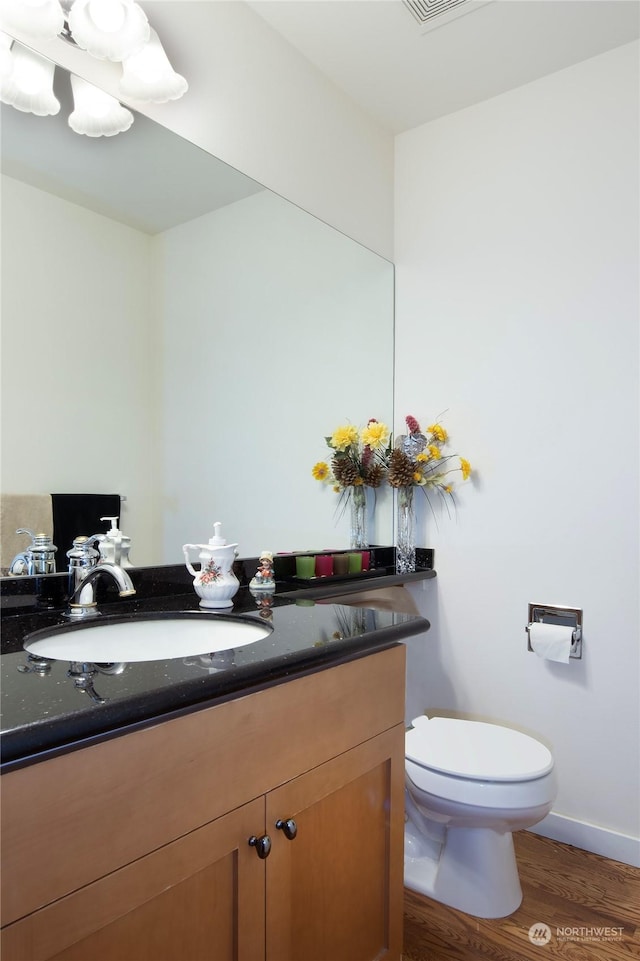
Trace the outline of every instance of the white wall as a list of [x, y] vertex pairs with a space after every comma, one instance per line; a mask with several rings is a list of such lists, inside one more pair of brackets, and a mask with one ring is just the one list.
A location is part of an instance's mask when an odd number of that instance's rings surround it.
[[150, 301], [151, 246], [149, 236], [8, 177], [2, 176], [2, 490], [19, 493], [118, 493], [128, 498], [122, 515], [122, 528], [132, 537], [132, 561], [139, 565], [156, 562], [160, 548], [154, 482], [157, 472], [157, 340], [153, 335], [153, 306]]
[[[238, 543], [241, 556], [255, 556], [262, 550], [282, 551], [345, 548], [349, 543], [349, 512], [335, 514], [340, 500], [330, 488], [315, 481], [310, 473], [315, 462], [329, 458], [324, 438], [347, 420], [363, 427], [370, 417], [389, 423], [392, 415], [393, 265], [272, 194], [263, 192], [165, 232], [157, 241], [159, 273], [163, 292], [164, 331], [163, 412], [165, 562], [181, 562], [183, 543], [203, 543], [213, 535], [213, 522], [221, 520], [225, 537]], [[382, 492], [369, 530], [371, 543], [389, 543], [392, 533], [391, 496]]]
[[[191, 88], [181, 100], [161, 105], [142, 105], [140, 111], [389, 259], [393, 249], [393, 137], [368, 116], [244, 3], [231, 0], [145, 0], [142, 4], [177, 69], [186, 76]], [[59, 39], [29, 45], [115, 95], [121, 69], [116, 65], [99, 61]]]
[[[416, 595], [433, 626], [426, 638], [410, 644], [410, 711], [451, 711], [502, 720], [539, 736], [554, 748], [560, 785], [550, 830], [587, 847], [604, 836], [605, 854], [616, 850], [616, 834], [639, 838], [640, 764], [638, 577], [638, 316], [638, 46], [636, 42], [397, 137], [396, 263], [397, 267], [396, 426], [407, 412], [429, 421], [442, 412], [456, 449], [476, 466], [475, 482], [461, 489], [456, 519], [434, 522], [422, 511], [418, 541], [435, 547], [438, 579]], [[584, 659], [566, 665], [544, 662], [526, 650], [527, 603], [562, 603], [584, 609]], [[619, 856], [631, 857], [632, 845], [621, 838]]]

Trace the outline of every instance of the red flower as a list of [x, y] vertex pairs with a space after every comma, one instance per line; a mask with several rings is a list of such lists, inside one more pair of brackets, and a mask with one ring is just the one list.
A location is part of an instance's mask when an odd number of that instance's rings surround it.
[[417, 420], [413, 416], [409, 415], [405, 418], [406, 424], [410, 434], [420, 433], [420, 426]]

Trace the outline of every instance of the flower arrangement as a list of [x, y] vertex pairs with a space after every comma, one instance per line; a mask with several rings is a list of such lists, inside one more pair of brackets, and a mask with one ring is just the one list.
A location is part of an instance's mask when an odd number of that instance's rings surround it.
[[413, 505], [413, 490], [420, 487], [429, 500], [429, 490], [435, 490], [446, 502], [447, 497], [453, 499], [453, 482], [450, 475], [460, 470], [464, 481], [471, 474], [471, 466], [468, 460], [456, 454], [445, 453], [444, 449], [449, 439], [446, 429], [437, 422], [426, 427], [424, 433], [415, 417], [409, 415], [405, 418], [408, 434], [398, 437], [388, 459], [387, 480], [390, 485], [398, 490], [396, 542], [396, 569], [399, 574], [416, 570], [415, 519]]
[[449, 440], [447, 432], [440, 423], [431, 424], [423, 431], [415, 417], [409, 415], [405, 418], [408, 434], [397, 438], [395, 447], [389, 453], [387, 463], [387, 481], [393, 488], [404, 488], [412, 486], [422, 487], [426, 495], [431, 488], [444, 497], [453, 495], [453, 481], [450, 475], [460, 470], [463, 480], [469, 479], [472, 469], [469, 461], [459, 455], [445, 453], [444, 449]]
[[325, 438], [327, 445], [333, 452], [330, 463], [318, 461], [311, 470], [316, 480], [334, 485], [333, 489], [351, 503], [351, 545], [355, 548], [367, 546], [365, 507], [365, 487], [377, 488], [385, 481], [398, 491], [397, 570], [401, 573], [415, 570], [413, 490], [420, 487], [428, 498], [431, 490], [446, 499], [453, 498], [454, 487], [452, 475], [459, 471], [463, 480], [467, 480], [472, 470], [469, 461], [459, 455], [444, 452], [449, 439], [446, 429], [438, 422], [431, 424], [423, 431], [415, 417], [408, 415], [405, 419], [408, 433], [398, 437], [393, 445], [388, 427], [372, 418], [362, 430], [350, 424], [338, 427], [331, 436]]
[[351, 504], [351, 525], [350, 542], [353, 549], [368, 547], [365, 488], [379, 488], [385, 478], [387, 458], [390, 452], [390, 431], [385, 424], [373, 418], [361, 429], [349, 424], [340, 426], [324, 440], [333, 452], [330, 464], [325, 461], [318, 461], [311, 471], [316, 480], [332, 484], [334, 491], [340, 493], [343, 506]]
[[366, 487], [377, 488], [383, 483], [386, 473], [386, 465], [390, 450], [390, 431], [386, 425], [372, 418], [364, 428], [359, 429], [355, 426], [348, 424], [337, 427], [331, 435], [325, 438], [327, 445], [333, 452], [330, 464], [325, 461], [318, 461], [312, 469], [313, 477], [319, 481], [331, 484], [337, 493], [349, 493], [351, 489]]

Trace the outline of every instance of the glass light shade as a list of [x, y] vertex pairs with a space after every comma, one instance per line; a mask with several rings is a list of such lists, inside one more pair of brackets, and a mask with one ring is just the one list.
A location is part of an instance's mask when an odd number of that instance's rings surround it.
[[132, 0], [75, 0], [69, 12], [68, 23], [73, 39], [77, 45], [99, 59], [120, 61], [140, 51], [150, 37], [150, 28], [146, 15], [140, 6]]
[[13, 45], [11, 52], [13, 67], [9, 75], [0, 79], [0, 99], [19, 110], [41, 116], [56, 115], [60, 109], [60, 104], [53, 92], [54, 63], [38, 55], [16, 41]]
[[134, 119], [132, 113], [124, 107], [113, 97], [79, 77], [71, 75], [71, 83], [74, 101], [74, 109], [68, 119], [68, 124], [74, 132], [92, 137], [112, 136], [129, 129]]
[[13, 57], [11, 53], [11, 45], [13, 41], [11, 37], [4, 33], [0, 32], [0, 78], [3, 79], [8, 77], [13, 72]]
[[64, 24], [64, 14], [59, 0], [3, 0], [0, 9], [0, 27], [4, 30], [15, 30], [19, 31], [29, 38], [35, 40], [53, 39], [62, 31]]
[[162, 103], [180, 98], [188, 89], [187, 81], [173, 69], [156, 32], [151, 27], [149, 41], [140, 52], [129, 57], [123, 63], [123, 71], [119, 88], [122, 96], [142, 102]]

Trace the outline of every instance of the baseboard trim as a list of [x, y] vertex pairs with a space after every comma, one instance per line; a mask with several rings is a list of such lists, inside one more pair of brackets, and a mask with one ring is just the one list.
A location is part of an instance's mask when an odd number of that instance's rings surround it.
[[611, 830], [552, 812], [529, 831], [574, 846], [635, 867], [640, 867], [640, 839], [618, 833]]

